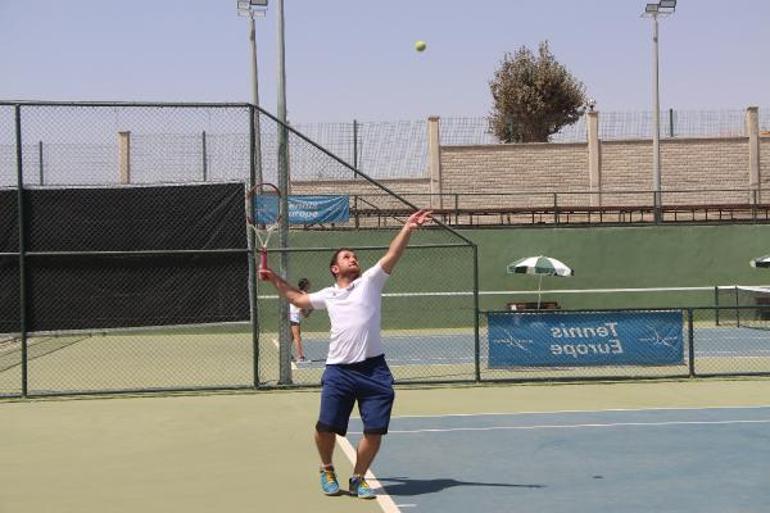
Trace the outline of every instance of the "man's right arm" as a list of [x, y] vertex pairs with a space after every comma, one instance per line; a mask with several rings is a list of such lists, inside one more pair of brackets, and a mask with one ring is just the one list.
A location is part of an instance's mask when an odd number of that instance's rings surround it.
[[270, 269], [260, 269], [259, 272], [260, 278], [265, 278], [272, 283], [280, 295], [284, 297], [291, 303], [301, 309], [313, 309], [309, 294], [308, 294], [293, 287]]

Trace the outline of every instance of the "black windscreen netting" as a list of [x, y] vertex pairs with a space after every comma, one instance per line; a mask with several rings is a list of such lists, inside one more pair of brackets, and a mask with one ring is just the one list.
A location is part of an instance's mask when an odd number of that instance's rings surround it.
[[2, 291], [0, 303], [0, 337], [5, 333], [15, 332], [19, 330], [19, 314], [20, 310], [19, 295], [19, 288], [18, 257], [4, 256], [0, 256], [0, 290]]
[[239, 183], [222, 184], [139, 187], [30, 189], [25, 191], [26, 242], [28, 251], [140, 251], [163, 250], [246, 249], [246, 238], [244, 226], [244, 185]]
[[0, 190], [0, 252], [13, 252], [18, 251], [18, 220], [17, 197], [17, 191], [12, 189]]
[[175, 325], [249, 320], [246, 254], [225, 254], [196, 255], [100, 256], [80, 257], [76, 256], [30, 257], [27, 287], [28, 295], [28, 328], [33, 331]]
[[[27, 253], [27, 330], [38, 331], [190, 324], [249, 320], [248, 266], [244, 220], [244, 185], [239, 183], [224, 184], [156, 187], [64, 188], [29, 189], [24, 191]], [[3, 294], [2, 312], [10, 324], [18, 323], [18, 294]], [[8, 282], [9, 289], [15, 273], [8, 269], [3, 275], [3, 283]], [[14, 231], [4, 221], [3, 233]]]

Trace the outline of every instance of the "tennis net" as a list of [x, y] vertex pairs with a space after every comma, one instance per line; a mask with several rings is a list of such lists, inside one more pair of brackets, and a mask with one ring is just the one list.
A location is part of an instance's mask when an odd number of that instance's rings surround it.
[[715, 298], [716, 306], [720, 307], [716, 312], [716, 324], [723, 326], [734, 326], [761, 329], [770, 329], [770, 286], [744, 286], [736, 285], [734, 286], [720, 286], [716, 288]]

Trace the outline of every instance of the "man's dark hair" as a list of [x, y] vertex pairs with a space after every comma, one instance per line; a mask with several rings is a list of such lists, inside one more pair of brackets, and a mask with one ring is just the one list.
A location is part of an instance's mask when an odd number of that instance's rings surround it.
[[340, 248], [336, 250], [332, 257], [329, 265], [330, 271], [332, 275], [335, 279], [335, 281], [337, 277], [336, 275], [332, 270], [331, 272], [331, 267], [338, 264], [337, 263], [338, 256], [341, 252], [345, 251], [349, 251], [354, 252], [352, 249], [344, 247], [345, 248]]
[[310, 280], [307, 278], [303, 278], [299, 280], [298, 285], [299, 290], [306, 292], [308, 289], [310, 284]]

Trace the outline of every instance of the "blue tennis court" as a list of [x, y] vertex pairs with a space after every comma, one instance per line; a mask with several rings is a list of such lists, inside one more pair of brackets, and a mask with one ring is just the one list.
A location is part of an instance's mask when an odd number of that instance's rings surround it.
[[[473, 511], [632, 513], [657, 511], [710, 513], [770, 511], [770, 406], [743, 408], [657, 409], [504, 414], [451, 415], [395, 418], [372, 471], [382, 487], [379, 492], [390, 496], [399, 511], [459, 513]], [[348, 437], [355, 446], [360, 436], [361, 424], [354, 419]]]
[[712, 356], [753, 356], [757, 357], [770, 356], [770, 330], [744, 327], [696, 327], [694, 331], [695, 355], [707, 357]]
[[[383, 332], [383, 340], [389, 365], [404, 365], [459, 364], [472, 363], [474, 359], [474, 338], [472, 330], [464, 333], [438, 334], [428, 332], [424, 333], [396, 334]], [[329, 336], [321, 335], [310, 337], [303, 337], [305, 354], [314, 364], [323, 364], [328, 350]]]

